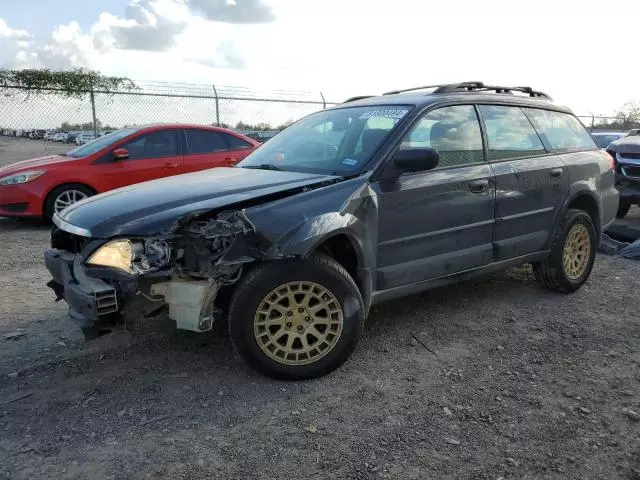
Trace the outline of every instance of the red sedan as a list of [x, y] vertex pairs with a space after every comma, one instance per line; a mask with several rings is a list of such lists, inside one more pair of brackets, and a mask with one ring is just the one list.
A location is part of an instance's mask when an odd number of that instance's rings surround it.
[[260, 144], [256, 141], [226, 129], [196, 125], [175, 124], [125, 128], [100, 137], [65, 154], [27, 160], [0, 168], [0, 217], [51, 217], [73, 203], [93, 195], [140, 182], [217, 167], [234, 165], [245, 157]]

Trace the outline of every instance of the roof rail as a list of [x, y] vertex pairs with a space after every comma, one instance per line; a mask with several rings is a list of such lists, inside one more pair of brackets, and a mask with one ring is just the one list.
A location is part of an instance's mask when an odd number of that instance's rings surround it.
[[364, 95], [362, 96], [357, 96], [351, 97], [341, 103], [347, 103], [359, 100], [373, 97], [373, 95]]
[[407, 92], [420, 90], [436, 88], [442, 87], [447, 85], [431, 85], [427, 86], [415, 87], [405, 89], [395, 90], [383, 93], [383, 95], [390, 95]]
[[482, 82], [463, 82], [461, 83], [425, 86], [393, 91], [384, 93], [384, 95], [389, 95], [406, 92], [427, 89], [436, 89], [432, 92], [436, 94], [463, 92], [488, 92], [490, 91], [501, 94], [511, 94], [514, 92], [519, 92], [527, 94], [533, 98], [542, 98], [551, 100], [550, 96], [543, 92], [534, 90], [530, 87], [525, 86], [517, 87], [486, 85]]

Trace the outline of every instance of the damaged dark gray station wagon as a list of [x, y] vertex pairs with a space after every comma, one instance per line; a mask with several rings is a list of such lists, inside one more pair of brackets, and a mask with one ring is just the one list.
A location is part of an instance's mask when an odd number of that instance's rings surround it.
[[545, 94], [526, 88], [491, 87], [477, 82], [396, 91], [377, 97], [360, 97], [303, 118], [257, 149], [234, 168], [220, 168], [143, 183], [91, 197], [72, 206], [57, 216], [45, 262], [54, 279], [48, 285], [69, 304], [69, 316], [80, 324], [88, 336], [158, 321], [167, 313], [180, 329], [203, 332], [226, 317], [234, 346], [242, 358], [259, 371], [272, 377], [297, 379], [321, 376], [340, 366], [355, 349], [372, 304], [530, 261], [539, 284], [561, 292], [572, 292], [581, 286], [590, 274], [601, 231], [613, 221], [619, 204], [612, 157], [598, 148], [580, 122], [566, 109], [553, 105]]

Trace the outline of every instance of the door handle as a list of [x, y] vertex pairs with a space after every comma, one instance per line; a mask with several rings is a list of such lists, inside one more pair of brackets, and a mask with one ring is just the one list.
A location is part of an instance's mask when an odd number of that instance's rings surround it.
[[555, 168], [550, 171], [551, 178], [560, 178], [563, 172], [563, 169], [561, 168]]
[[178, 166], [179, 165], [174, 163], [168, 162], [164, 164], [165, 169], [166, 168], [177, 168]]
[[480, 193], [485, 192], [489, 184], [489, 182], [486, 178], [481, 180], [476, 180], [469, 183], [469, 188], [472, 193]]

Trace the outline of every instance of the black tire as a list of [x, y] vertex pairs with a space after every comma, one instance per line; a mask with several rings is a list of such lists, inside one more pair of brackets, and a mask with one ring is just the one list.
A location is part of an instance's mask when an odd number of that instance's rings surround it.
[[627, 214], [629, 211], [631, 207], [631, 203], [627, 200], [620, 199], [618, 208], [616, 216], [618, 218], [624, 218]]
[[[586, 281], [590, 274], [594, 263], [597, 246], [597, 235], [593, 221], [587, 213], [581, 210], [569, 209], [564, 215], [554, 229], [549, 256], [546, 260], [533, 264], [533, 273], [538, 283], [548, 289], [564, 293], [570, 293], [575, 291]], [[563, 259], [564, 248], [569, 233], [575, 224], [581, 224], [585, 226], [589, 235], [590, 248], [586, 266], [582, 274], [577, 278], [570, 278], [565, 270]]]
[[83, 193], [88, 197], [95, 195], [95, 191], [84, 185], [80, 184], [65, 184], [55, 188], [55, 189], [50, 192], [45, 201], [43, 210], [44, 218], [49, 221], [51, 221], [53, 214], [55, 210], [54, 206], [56, 198], [63, 193], [67, 191], [75, 190]]
[[[276, 261], [263, 264], [258, 266], [241, 279], [234, 292], [229, 311], [229, 334], [235, 349], [240, 356], [250, 367], [271, 378], [289, 380], [300, 380], [323, 376], [334, 370], [344, 363], [354, 351], [362, 333], [365, 317], [362, 297], [353, 279], [343, 267], [329, 256], [315, 255], [305, 259]], [[261, 349], [254, 333], [254, 319], [263, 299], [276, 287], [295, 281], [312, 282], [324, 288], [332, 294], [340, 305], [343, 321], [341, 334], [332, 349], [318, 359], [302, 365], [293, 365], [282, 363], [271, 358]]]

